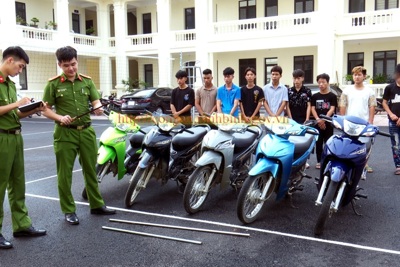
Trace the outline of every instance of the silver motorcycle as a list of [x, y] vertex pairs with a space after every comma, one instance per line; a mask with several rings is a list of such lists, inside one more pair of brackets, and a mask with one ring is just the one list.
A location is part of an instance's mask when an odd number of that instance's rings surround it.
[[211, 189], [218, 184], [223, 188], [230, 184], [234, 189], [239, 189], [242, 185], [252, 164], [252, 157], [259, 141], [263, 135], [263, 130], [258, 126], [254, 126], [244, 123], [240, 123], [235, 117], [224, 114], [215, 113], [211, 115], [210, 120], [214, 125], [218, 126], [218, 130], [212, 130], [207, 133], [202, 141], [200, 158], [195, 163], [196, 168], [189, 178], [184, 191], [183, 200], [184, 207], [187, 212], [191, 214], [196, 213], [203, 205]]

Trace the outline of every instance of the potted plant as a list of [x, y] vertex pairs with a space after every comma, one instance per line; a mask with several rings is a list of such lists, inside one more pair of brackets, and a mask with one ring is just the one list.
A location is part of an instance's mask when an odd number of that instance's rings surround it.
[[54, 21], [49, 21], [48, 24], [49, 28], [55, 30], [57, 29], [57, 23]]
[[95, 31], [94, 27], [92, 26], [86, 29], [86, 34], [88, 35], [92, 35]]
[[19, 25], [24, 25], [25, 23], [24, 19], [18, 15], [16, 17], [16, 23]]
[[383, 84], [388, 82], [388, 76], [384, 74], [380, 73], [376, 75], [372, 78], [374, 84]]
[[352, 84], [353, 80], [353, 78], [352, 74], [346, 74], [344, 78], [345, 78], [346, 84]]
[[31, 20], [32, 23], [34, 23], [29, 25], [32, 27], [38, 28], [36, 27], [38, 27], [37, 23], [39, 22], [39, 19], [35, 17], [34, 16]]

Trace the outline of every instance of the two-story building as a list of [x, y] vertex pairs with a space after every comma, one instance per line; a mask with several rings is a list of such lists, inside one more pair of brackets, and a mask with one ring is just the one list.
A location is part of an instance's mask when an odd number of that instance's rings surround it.
[[294, 69], [301, 68], [306, 72], [305, 83], [314, 83], [317, 75], [324, 72], [330, 74], [332, 83], [345, 84], [344, 78], [354, 66], [361, 65], [366, 67], [371, 78], [378, 76], [391, 76], [398, 61], [398, 50], [400, 46], [400, 12], [398, 0], [345, 0], [339, 1], [317, 0], [127, 0], [3, 0], [1, 5], [0, 30], [3, 36], [0, 40], [0, 50], [12, 45], [19, 45], [25, 49], [31, 58], [31, 62], [26, 69], [16, 80], [25, 93], [40, 98], [47, 79], [60, 73], [54, 53], [58, 47], [70, 45], [76, 48], [79, 54], [79, 71], [93, 77], [98, 88], [107, 96], [112, 89], [118, 89], [119, 94], [123, 93], [123, 80], [130, 78], [146, 82], [150, 86], [176, 86], [174, 75], [178, 69], [194, 65], [198, 67], [190, 70], [195, 78], [192, 82], [197, 86], [201, 85], [200, 70], [207, 68], [213, 69], [215, 85], [223, 84], [222, 70], [229, 65], [236, 70], [234, 82], [240, 85], [245, 83], [243, 72], [246, 67], [251, 66], [257, 69], [257, 83], [261, 86], [269, 82], [269, 72], [272, 66], [278, 64], [283, 68], [283, 83], [292, 84], [291, 74]]

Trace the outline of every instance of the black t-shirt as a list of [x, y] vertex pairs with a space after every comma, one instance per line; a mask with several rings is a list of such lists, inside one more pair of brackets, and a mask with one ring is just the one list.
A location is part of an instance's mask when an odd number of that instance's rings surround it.
[[301, 124], [305, 123], [308, 104], [311, 100], [312, 94], [310, 89], [304, 86], [302, 86], [298, 92], [295, 87], [288, 89], [289, 106], [293, 120]]
[[[250, 89], [245, 86], [241, 87], [241, 100], [243, 107], [244, 110], [240, 111], [246, 115], [244, 116], [250, 117], [252, 116], [259, 102], [264, 99], [264, 94], [263, 89], [256, 85], [254, 87]], [[255, 115], [258, 116], [260, 115], [259, 112]]]
[[390, 109], [396, 116], [400, 116], [400, 87], [395, 83], [393, 83], [386, 86], [384, 91], [383, 98], [384, 100], [388, 101], [388, 104]]
[[326, 94], [322, 94], [320, 92], [313, 94], [311, 100], [311, 106], [314, 106], [317, 113], [319, 115], [321, 114], [326, 115], [331, 107], [332, 106], [337, 107], [337, 98], [335, 94], [331, 92], [330, 92]]
[[[171, 97], [171, 104], [173, 104], [177, 112], [178, 112], [184, 108], [185, 106], [190, 105], [194, 106], [195, 102], [195, 96], [194, 91], [192, 88], [188, 87], [184, 89], [180, 89], [178, 86], [177, 88], [173, 89]], [[190, 110], [180, 115], [183, 116], [188, 116], [192, 115]]]

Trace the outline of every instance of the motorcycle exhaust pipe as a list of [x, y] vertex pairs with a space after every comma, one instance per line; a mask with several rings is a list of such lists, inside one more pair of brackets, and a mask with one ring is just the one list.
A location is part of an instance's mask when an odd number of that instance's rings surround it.
[[317, 199], [315, 202], [315, 205], [318, 206], [322, 205], [322, 200], [324, 193], [325, 192], [329, 177], [325, 175], [324, 178], [323, 182], [320, 189]]

